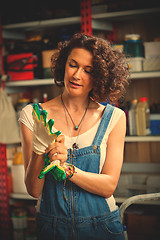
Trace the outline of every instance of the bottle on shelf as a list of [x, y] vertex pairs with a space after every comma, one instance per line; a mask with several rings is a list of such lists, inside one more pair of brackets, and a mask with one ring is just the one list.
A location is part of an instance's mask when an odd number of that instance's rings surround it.
[[43, 102], [47, 102], [47, 99], [48, 95], [49, 94], [45, 93], [43, 95]]
[[136, 119], [137, 131], [137, 135], [140, 136], [144, 136], [149, 135], [151, 134], [150, 127], [150, 111], [148, 103], [148, 101], [147, 97], [141, 97], [139, 100], [139, 101], [136, 108]]
[[133, 99], [131, 103], [130, 110], [129, 108], [128, 115], [128, 119], [129, 131], [129, 135], [132, 136], [136, 136], [137, 134], [136, 118], [136, 109], [138, 101], [137, 99]]

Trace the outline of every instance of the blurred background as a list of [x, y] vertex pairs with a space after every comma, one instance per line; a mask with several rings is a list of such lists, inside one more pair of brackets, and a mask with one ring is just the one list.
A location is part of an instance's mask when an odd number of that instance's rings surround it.
[[[23, 159], [19, 134], [18, 120], [21, 109], [29, 103], [44, 102], [60, 94], [61, 90], [55, 86], [53, 77], [50, 72], [50, 57], [56, 49], [58, 42], [68, 40], [75, 32], [80, 32], [101, 37], [110, 41], [114, 49], [118, 49], [126, 54], [130, 70], [131, 83], [125, 95], [115, 105], [125, 111], [127, 119], [127, 130], [125, 142], [124, 162], [120, 179], [114, 195], [119, 206], [127, 199], [138, 194], [144, 194], [160, 192], [160, 2], [153, 0], [149, 2], [141, 0], [103, 0], [53, 1], [49, 0], [43, 1], [29, 0], [24, 2], [18, 0], [12, 1], [2, 0], [0, 4], [0, 82], [1, 86], [0, 97], [0, 201], [0, 239], [22, 240], [35, 239], [35, 210], [36, 200], [28, 195], [24, 183]], [[129, 206], [125, 212], [124, 219], [128, 234], [128, 239], [141, 240], [160, 239], [160, 199], [144, 201], [139, 201]]]

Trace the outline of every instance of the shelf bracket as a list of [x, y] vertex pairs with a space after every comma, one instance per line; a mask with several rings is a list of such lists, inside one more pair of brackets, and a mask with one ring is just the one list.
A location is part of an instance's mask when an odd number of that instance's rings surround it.
[[80, 10], [81, 20], [81, 32], [91, 36], [92, 34], [92, 26], [91, 11], [91, 0], [81, 0], [81, 6]]

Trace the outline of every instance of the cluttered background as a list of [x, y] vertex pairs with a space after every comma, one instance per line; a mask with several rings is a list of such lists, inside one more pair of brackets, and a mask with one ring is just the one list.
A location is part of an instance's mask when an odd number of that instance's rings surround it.
[[[160, 192], [160, 66], [160, 4], [156, 1], [147, 2], [142, 0], [136, 1], [131, 0], [125, 1], [112, 0], [60, 1], [38, 1], [34, 0], [25, 2], [16, 0], [11, 2], [7, 0], [1, 2], [0, 7], [1, 14], [0, 33], [0, 67], [1, 81], [0, 104], [0, 225], [1, 239], [25, 240], [36, 239], [35, 232], [35, 211], [36, 199], [31, 198], [27, 193], [24, 183], [24, 172], [19, 131], [18, 120], [21, 109], [29, 103], [43, 102], [59, 95], [61, 90], [55, 86], [53, 77], [50, 72], [50, 58], [56, 49], [58, 42], [67, 40], [76, 32], [85, 32], [109, 40], [114, 48], [126, 54], [130, 70], [131, 83], [125, 95], [115, 105], [125, 111], [127, 119], [127, 130], [125, 143], [124, 162], [118, 186], [115, 192], [116, 201], [119, 205], [128, 198], [135, 195]], [[128, 240], [148, 240], [154, 237], [160, 236], [159, 224], [160, 220], [160, 200], [136, 204], [128, 209], [125, 215], [125, 220], [128, 231]]]

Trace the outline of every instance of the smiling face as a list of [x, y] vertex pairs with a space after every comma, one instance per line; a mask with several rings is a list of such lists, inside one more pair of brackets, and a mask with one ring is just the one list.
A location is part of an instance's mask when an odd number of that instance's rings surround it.
[[87, 50], [80, 48], [74, 48], [68, 57], [65, 68], [64, 82], [65, 86], [65, 91], [74, 96], [81, 96], [88, 95], [91, 90], [93, 87], [93, 82], [91, 77], [92, 63], [93, 57], [91, 53]]

